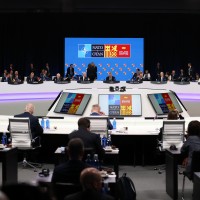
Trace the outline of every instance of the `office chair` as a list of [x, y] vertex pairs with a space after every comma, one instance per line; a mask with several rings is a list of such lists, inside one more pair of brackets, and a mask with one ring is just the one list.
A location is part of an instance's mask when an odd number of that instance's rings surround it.
[[29, 166], [29, 167], [33, 168], [35, 172], [37, 172], [37, 168], [41, 168], [43, 166], [40, 164], [27, 161], [27, 156], [28, 152], [33, 151], [41, 147], [40, 138], [41, 137], [32, 138], [32, 136], [30, 126], [30, 119], [28, 118], [9, 118], [9, 129], [11, 137], [12, 145], [13, 147], [17, 147], [19, 151], [22, 151], [23, 153], [23, 159], [22, 163], [23, 167]]
[[191, 168], [191, 173], [186, 172], [188, 171], [183, 171], [183, 181], [182, 188], [181, 199], [184, 200], [184, 196], [185, 184], [185, 180], [186, 176], [190, 181], [193, 181], [193, 178], [194, 172], [200, 172], [200, 151], [194, 151], [192, 155]]
[[[158, 137], [158, 148], [160, 152], [164, 152], [166, 148], [167, 149], [171, 149], [170, 148], [173, 144], [178, 149], [180, 149], [182, 146], [184, 141], [185, 129], [185, 121], [183, 120], [163, 120], [163, 125], [161, 129], [161, 134], [159, 139]], [[165, 170], [165, 163], [163, 166], [162, 164], [159, 168], [154, 168], [154, 170], [156, 170], [158, 169], [158, 173], [162, 175], [162, 171]], [[180, 172], [179, 170], [179, 174], [182, 174], [181, 170]]]
[[103, 136], [101, 135], [106, 135], [107, 137], [108, 125], [108, 117], [102, 116], [89, 116], [91, 117], [87, 117], [90, 121], [90, 131], [100, 135]]

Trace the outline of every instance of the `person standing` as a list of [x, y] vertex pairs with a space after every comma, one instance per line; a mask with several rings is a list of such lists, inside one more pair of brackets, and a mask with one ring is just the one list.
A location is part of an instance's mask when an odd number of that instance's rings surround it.
[[75, 65], [71, 64], [70, 65], [67, 69], [66, 78], [68, 78], [72, 79], [74, 76], [74, 66]]
[[191, 63], [188, 63], [187, 76], [188, 80], [192, 81], [193, 80], [194, 72], [193, 68]]
[[87, 72], [87, 76], [90, 80], [91, 81], [95, 81], [93, 80], [97, 79], [97, 68], [93, 62], [88, 64]]

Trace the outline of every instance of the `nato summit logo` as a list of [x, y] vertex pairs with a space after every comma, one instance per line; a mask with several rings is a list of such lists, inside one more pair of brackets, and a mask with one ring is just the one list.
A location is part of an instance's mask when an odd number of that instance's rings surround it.
[[97, 57], [114, 58], [130, 58], [131, 55], [130, 54], [131, 45], [129, 44], [78, 44], [78, 58], [84, 58]]

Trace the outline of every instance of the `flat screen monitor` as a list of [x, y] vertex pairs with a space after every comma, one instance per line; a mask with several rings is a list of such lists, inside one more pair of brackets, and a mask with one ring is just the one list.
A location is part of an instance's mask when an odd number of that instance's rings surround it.
[[84, 112], [87, 106], [89, 101], [90, 101], [91, 95], [91, 94], [76, 93], [64, 92], [63, 92], [60, 97], [56, 106], [54, 110], [54, 112], [59, 113], [67, 114], [72, 115], [83, 115]]
[[144, 61], [144, 38], [94, 38], [86, 37], [88, 38], [80, 37], [82, 38], [76, 37], [74, 38], [70, 37], [66, 37], [64, 43], [64, 70], [66, 75], [67, 69], [70, 65], [70, 64], [74, 64], [74, 69], [75, 75], [82, 75], [82, 73], [87, 71], [88, 64], [92, 62], [96, 65], [97, 69], [97, 80], [104, 80], [108, 76], [108, 72], [112, 72], [112, 75], [115, 76], [116, 80], [123, 81], [130, 80], [132, 76], [132, 72], [136, 73], [136, 69], [140, 69], [140, 71], [143, 71]]
[[179, 113], [183, 112], [183, 111], [176, 97], [173, 93], [169, 92], [165, 92], [167, 93], [161, 93], [147, 94], [150, 101], [157, 115], [162, 115], [169, 114], [167, 113], [171, 110], [177, 109]]
[[142, 106], [141, 95], [139, 94], [99, 94], [98, 99], [98, 101], [102, 111], [107, 115], [110, 116], [141, 116], [142, 114]]

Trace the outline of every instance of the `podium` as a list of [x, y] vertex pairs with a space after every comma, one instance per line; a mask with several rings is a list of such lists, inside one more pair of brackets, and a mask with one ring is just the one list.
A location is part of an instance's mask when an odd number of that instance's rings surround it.
[[92, 81], [84, 81], [78, 80], [77, 83], [84, 84], [89, 84], [94, 82]]
[[174, 81], [174, 84], [181, 85], [187, 85], [191, 83], [188, 81]]
[[120, 81], [108, 81], [104, 80], [103, 83], [109, 84], [113, 84], [120, 83]]
[[135, 81], [130, 80], [126, 81], [126, 83], [133, 84], [140, 84], [144, 82], [140, 81]]
[[151, 81], [152, 84], [167, 84], [167, 81]]

